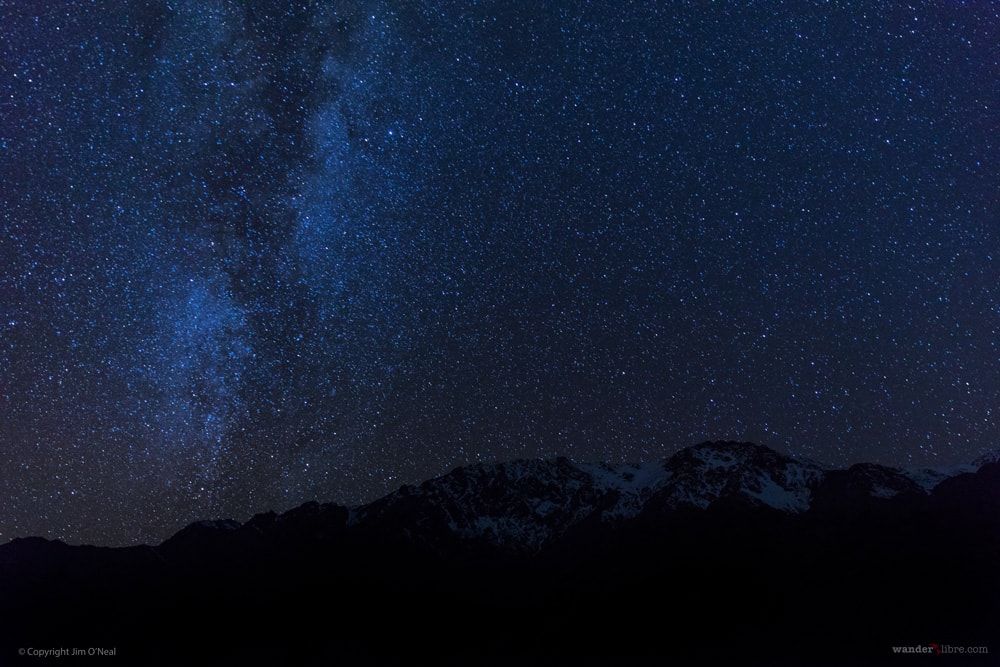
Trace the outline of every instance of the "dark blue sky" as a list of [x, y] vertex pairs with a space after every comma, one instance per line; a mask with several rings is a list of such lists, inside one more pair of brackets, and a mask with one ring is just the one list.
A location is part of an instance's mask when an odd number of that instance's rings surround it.
[[170, 2], [0, 2], [0, 502], [0, 540], [31, 534], [105, 544], [159, 541], [188, 521], [287, 508], [313, 498], [354, 503], [472, 462], [563, 455], [579, 460], [646, 460], [707, 439], [742, 439], [840, 466], [859, 461], [928, 467], [966, 462], [998, 446], [1000, 295], [997, 141], [1000, 113], [1000, 9], [992, 2], [421, 2]]

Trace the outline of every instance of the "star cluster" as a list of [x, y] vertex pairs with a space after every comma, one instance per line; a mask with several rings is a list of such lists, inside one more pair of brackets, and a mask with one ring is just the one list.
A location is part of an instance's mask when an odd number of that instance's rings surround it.
[[0, 499], [0, 540], [31, 534], [99, 544], [157, 542], [191, 520], [287, 508], [313, 498], [354, 504], [467, 463], [556, 455], [613, 461], [652, 459], [704, 439], [742, 439], [839, 465], [860, 461], [919, 466], [962, 463], [996, 447], [1000, 319], [997, 134], [1000, 123], [1000, 11], [993, 3], [790, 2], [336, 2], [123, 1], [100, 3], [0, 3]]

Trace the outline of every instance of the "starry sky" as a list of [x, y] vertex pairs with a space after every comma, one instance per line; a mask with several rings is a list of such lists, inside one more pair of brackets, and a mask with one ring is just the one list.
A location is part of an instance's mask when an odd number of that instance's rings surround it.
[[422, 0], [418, 2], [181, 0], [0, 2], [0, 542], [26, 534], [105, 545], [159, 542], [190, 521], [286, 509], [312, 499], [355, 504], [469, 463], [565, 455], [577, 460], [646, 461], [708, 439], [745, 439], [830, 464], [953, 465], [996, 449], [1000, 432], [1000, 177], [1000, 6], [992, 2], [806, 2]]

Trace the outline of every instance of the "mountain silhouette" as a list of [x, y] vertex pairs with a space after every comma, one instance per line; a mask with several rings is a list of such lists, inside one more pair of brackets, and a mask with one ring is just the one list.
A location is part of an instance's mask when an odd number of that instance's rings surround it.
[[[670, 661], [676, 665], [721, 660], [740, 665], [907, 664], [893, 646], [983, 646], [1000, 651], [992, 642], [1000, 623], [1000, 463], [988, 460], [962, 473], [931, 475], [865, 463], [834, 471], [750, 443], [715, 442], [684, 449], [666, 460], [638, 465], [576, 464], [564, 458], [471, 466], [396, 492], [361, 508], [311, 502], [283, 514], [263, 513], [246, 522], [208, 521], [190, 525], [161, 545], [120, 548], [77, 547], [33, 537], [0, 546], [1, 664], [38, 663], [41, 650], [114, 650], [114, 656], [76, 656], [123, 665], [594, 664]], [[963, 665], [990, 664], [988, 655], [961, 655]]]

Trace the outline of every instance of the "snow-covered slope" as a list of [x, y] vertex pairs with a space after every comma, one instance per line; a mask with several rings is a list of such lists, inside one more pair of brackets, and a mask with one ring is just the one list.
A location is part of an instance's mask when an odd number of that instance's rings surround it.
[[904, 492], [923, 493], [931, 486], [926, 479], [897, 469], [864, 463], [844, 471], [828, 471], [816, 464], [786, 456], [765, 447], [748, 443], [714, 442], [686, 448], [663, 461], [635, 465], [578, 464], [566, 459], [518, 461], [462, 468], [417, 486], [407, 486], [371, 504], [351, 510], [350, 525], [389, 527], [404, 536], [438, 537], [483, 543], [514, 552], [534, 553], [584, 522], [613, 524], [634, 518], [650, 505], [666, 511], [684, 508], [705, 509], [720, 501], [737, 501], [790, 513], [809, 511], [818, 489], [827, 481], [826, 496], [847, 493], [856, 498], [888, 499]]
[[465, 540], [477, 540], [516, 551], [537, 551], [548, 541], [562, 535], [573, 526], [596, 515], [605, 520], [633, 517], [641, 508], [645, 497], [669, 476], [661, 463], [644, 466], [610, 466], [603, 464], [576, 465], [564, 458], [552, 460], [519, 461], [462, 468], [416, 487], [408, 486], [352, 513], [351, 524], [398, 525], [403, 532], [412, 527], [438, 534], [443, 529]]
[[906, 468], [902, 472], [920, 486], [924, 491], [929, 493], [942, 482], [961, 474], [974, 473], [985, 465], [1000, 461], [1000, 449], [985, 454], [968, 463], [954, 465], [942, 468]]
[[788, 512], [800, 512], [808, 510], [813, 490], [824, 477], [824, 471], [812, 463], [800, 462], [764, 447], [747, 443], [722, 442], [704, 444], [682, 450], [666, 461], [666, 468], [671, 474], [657, 497], [657, 501], [671, 508], [686, 507], [706, 508], [720, 500], [740, 499]]

